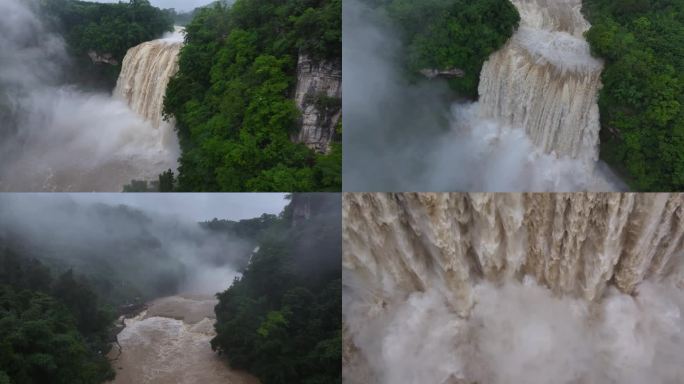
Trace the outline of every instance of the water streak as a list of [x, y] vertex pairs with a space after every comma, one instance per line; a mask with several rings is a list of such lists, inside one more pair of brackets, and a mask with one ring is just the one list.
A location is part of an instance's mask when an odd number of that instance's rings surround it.
[[600, 123], [597, 97], [603, 63], [591, 56], [589, 44], [583, 39], [583, 33], [591, 27], [581, 14], [581, 0], [513, 0], [521, 16], [521, 26], [505, 47], [492, 55], [483, 67], [479, 89], [481, 112], [484, 117], [492, 118], [512, 127], [524, 129], [534, 144], [545, 152], [585, 160], [589, 173], [598, 159], [598, 150]]
[[343, 290], [345, 382], [410, 383], [569, 383], [675, 383], [684, 376], [684, 369], [675, 361], [684, 351], [684, 194], [621, 194], [599, 193], [553, 194], [391, 194], [345, 194], [343, 202]]

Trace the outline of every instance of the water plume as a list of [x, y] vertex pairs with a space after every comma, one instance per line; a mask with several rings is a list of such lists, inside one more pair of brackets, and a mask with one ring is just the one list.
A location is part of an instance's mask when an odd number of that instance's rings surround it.
[[676, 361], [684, 351], [684, 289], [683, 236], [684, 195], [674, 194], [346, 194], [343, 203], [343, 235], [345, 355], [344, 372], [345, 382], [410, 383], [596, 383], [675, 383], [684, 375], [684, 369]]
[[0, 19], [0, 69], [0, 135], [2, 139], [0, 146], [0, 191], [119, 191], [133, 179], [155, 180], [157, 175], [167, 169], [176, 169], [179, 150], [174, 136], [153, 127], [131, 111], [125, 103], [106, 94], [85, 92], [63, 83], [65, 65], [70, 61], [62, 37], [47, 30], [38, 14], [36, 3], [32, 1], [8, 0], [0, 3], [0, 12], [8, 16]]

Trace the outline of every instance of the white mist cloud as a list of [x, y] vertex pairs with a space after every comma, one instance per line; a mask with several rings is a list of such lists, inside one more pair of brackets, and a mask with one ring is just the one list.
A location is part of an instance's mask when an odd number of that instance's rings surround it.
[[[212, 3], [216, 0], [151, 0], [150, 3], [154, 6], [164, 9], [173, 8], [180, 12], [181, 11], [190, 11], [198, 7], [204, 6]], [[104, 3], [111, 3], [128, 2], [124, 0], [91, 0], [89, 1]], [[234, 1], [228, 1], [231, 3]]]
[[[0, 247], [21, 250], [21, 255], [38, 258], [60, 268], [73, 268], [77, 273], [97, 277], [105, 276], [116, 284], [132, 284], [149, 295], [184, 293], [214, 294], [229, 287], [239, 270], [246, 265], [255, 245], [252, 239], [244, 239], [224, 232], [207, 230], [184, 211], [195, 207], [207, 215], [206, 200], [213, 200], [217, 207], [214, 218], [227, 212], [218, 205], [231, 200], [235, 205], [240, 199], [249, 206], [250, 194], [239, 194], [228, 196], [217, 194], [213, 198], [207, 195], [174, 195], [164, 200], [177, 206], [169, 206], [167, 212], [161, 213], [152, 209], [144, 211], [117, 203], [125, 203], [128, 198], [124, 194], [108, 195], [108, 202], [94, 202], [83, 195], [67, 196], [60, 194], [1, 194], [0, 199]], [[264, 213], [252, 206], [255, 217]]]
[[155, 179], [158, 174], [169, 168], [176, 169], [178, 150], [173, 132], [154, 129], [131, 111], [124, 103], [106, 94], [84, 93], [72, 87], [61, 85], [62, 69], [68, 58], [63, 38], [47, 31], [36, 15], [34, 1], [5, 0], [0, 3], [0, 82], [0, 171], [0, 191], [104, 191], [117, 192], [133, 179]]
[[368, 361], [365, 369], [345, 367], [345, 383], [375, 382], [381, 384], [401, 383], [406, 384], [431, 383], [443, 384], [466, 383], [511, 384], [584, 383], [631, 384], [647, 383], [663, 384], [680, 382], [684, 372], [680, 361], [684, 351], [684, 294], [671, 282], [642, 282], [634, 296], [625, 295], [612, 288], [599, 303], [590, 303], [568, 297], [558, 297], [531, 280], [524, 283], [510, 282], [500, 285], [481, 283], [475, 287], [475, 304], [468, 318], [462, 318], [449, 309], [446, 298], [434, 289], [386, 301], [382, 309], [363, 297], [355, 284], [346, 288], [352, 291], [344, 301], [344, 320], [347, 329], [359, 351], [361, 361]]

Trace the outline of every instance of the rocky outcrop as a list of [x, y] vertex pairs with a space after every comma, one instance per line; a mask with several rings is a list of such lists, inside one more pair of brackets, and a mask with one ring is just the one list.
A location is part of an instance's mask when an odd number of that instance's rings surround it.
[[459, 77], [464, 77], [466, 73], [462, 70], [457, 68], [445, 69], [441, 70], [432, 68], [433, 69], [427, 68], [420, 70], [420, 73], [427, 78], [432, 79], [438, 77], [444, 77], [448, 78]]
[[342, 70], [340, 61], [315, 61], [305, 54], [300, 54], [297, 71], [297, 84], [295, 98], [297, 105], [302, 112], [301, 127], [298, 133], [292, 137], [293, 141], [304, 144], [317, 152], [326, 153], [330, 150], [330, 143], [334, 139], [336, 127], [340, 121], [342, 112]]
[[91, 60], [93, 64], [106, 64], [114, 66], [119, 65], [119, 62], [115, 59], [114, 59], [112, 54], [108, 53], [100, 54], [93, 50], [88, 51], [88, 55]]
[[292, 199], [292, 226], [298, 226], [303, 222], [309, 220], [311, 216], [311, 196], [306, 194], [293, 194]]

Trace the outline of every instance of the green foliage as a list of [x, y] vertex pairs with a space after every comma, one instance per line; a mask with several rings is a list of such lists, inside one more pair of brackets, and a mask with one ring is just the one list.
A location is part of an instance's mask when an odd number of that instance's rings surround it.
[[410, 70], [416, 73], [422, 69], [449, 69], [458, 68], [465, 72], [465, 77], [450, 79], [450, 86], [463, 95], [476, 98], [480, 72], [484, 61], [510, 38], [519, 22], [519, 16], [514, 6], [507, 0], [424, 0], [420, 1], [408, 0], [376, 0], [375, 3], [384, 6], [402, 33], [407, 46], [407, 65]]
[[77, 281], [71, 271], [60, 276], [54, 281], [48, 269], [35, 260], [27, 260], [7, 251], [0, 251], [0, 383], [53, 383], [57, 384], [80, 383], [99, 383], [113, 378], [114, 374], [105, 356], [109, 348], [107, 337], [109, 326], [114, 318], [111, 311], [99, 304], [96, 296], [85, 282]]
[[337, 155], [318, 155], [303, 145], [293, 143], [290, 138], [299, 128], [300, 113], [291, 97], [294, 85], [298, 54], [301, 50], [318, 59], [339, 60], [341, 53], [340, 19], [341, 5], [340, 0], [318, 0], [258, 1], [238, 0], [231, 8], [218, 3], [212, 7], [197, 10], [195, 18], [187, 26], [187, 43], [181, 51], [180, 70], [168, 86], [165, 102], [165, 114], [175, 116], [182, 150], [178, 179], [178, 189], [182, 191], [308, 191], [328, 189], [341, 190], [341, 184], [331, 172], [341, 173], [341, 163], [336, 171], [331, 170]]
[[112, 4], [106, 4], [73, 0], [41, 0], [41, 7], [44, 13], [63, 34], [71, 52], [77, 60], [79, 71], [86, 71], [79, 74], [80, 80], [95, 82], [106, 82], [108, 87], [113, 87], [121, 67], [106, 65], [93, 65], [88, 56], [89, 51], [94, 51], [101, 55], [109, 54], [114, 60], [121, 63], [128, 49], [143, 42], [155, 39], [165, 32], [173, 30], [173, 20], [170, 14], [150, 5], [149, 0], [133, 0]]
[[600, 94], [599, 102], [602, 123], [601, 140], [601, 157], [620, 172], [632, 188], [641, 191], [676, 191], [684, 188], [684, 75], [684, 0], [661, 0], [657, 1], [631, 0], [618, 3], [607, 0], [589, 0], [584, 3], [584, 11], [593, 26], [586, 36], [594, 53], [604, 58], [607, 64], [602, 76], [604, 86]]
[[[216, 336], [212, 341], [212, 348], [226, 355], [232, 366], [252, 372], [265, 384], [304, 383], [341, 383], [341, 253], [339, 196], [313, 195], [295, 195], [292, 202], [262, 238], [259, 251], [253, 256], [241, 279], [236, 279], [230, 289], [218, 295]], [[297, 218], [297, 212], [311, 212], [308, 218]]]

